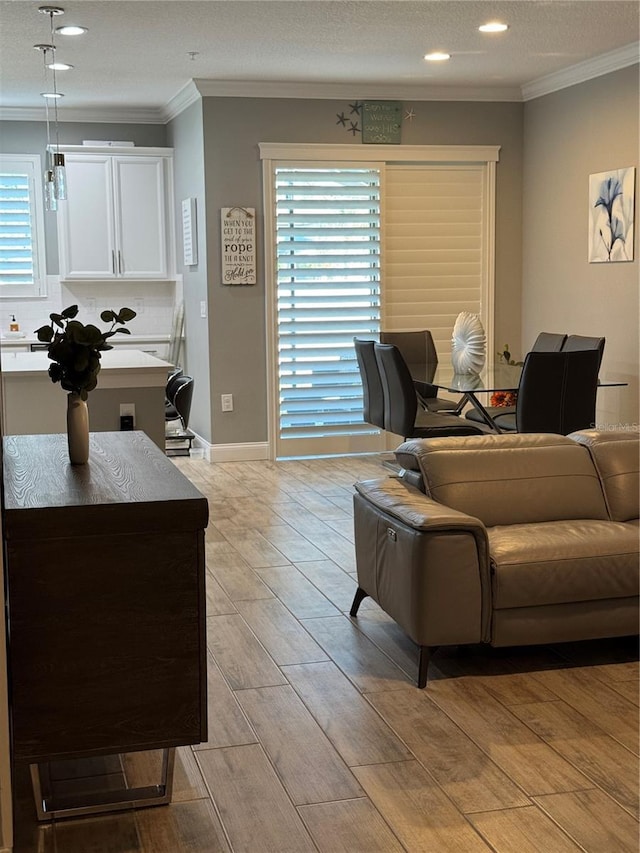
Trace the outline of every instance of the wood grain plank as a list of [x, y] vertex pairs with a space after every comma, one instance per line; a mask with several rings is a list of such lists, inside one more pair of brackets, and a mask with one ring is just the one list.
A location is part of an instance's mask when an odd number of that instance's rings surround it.
[[306, 631], [301, 622], [297, 621], [277, 598], [252, 601], [238, 601], [237, 607], [245, 620], [276, 663], [282, 665], [326, 660], [328, 656]]
[[578, 711], [629, 749], [639, 753], [639, 727], [640, 721], [638, 707], [607, 686], [593, 673], [587, 669], [568, 668], [560, 670], [534, 673], [534, 678], [559, 698]]
[[334, 664], [330, 662], [283, 667], [283, 672], [347, 764], [352, 767], [359, 764], [392, 761], [410, 757], [409, 750], [372, 708]]
[[410, 683], [410, 679], [365, 636], [357, 628], [346, 616], [302, 620], [304, 626], [342, 670], [363, 692], [401, 688]]
[[247, 599], [272, 598], [273, 594], [233, 546], [225, 540], [224, 542], [206, 542], [205, 547], [207, 568], [218, 582], [230, 599], [234, 601]]
[[553, 851], [553, 853], [577, 853], [582, 849], [575, 843], [551, 820], [534, 805], [522, 808], [495, 811], [470, 815], [468, 819], [497, 853], [510, 853], [514, 851], [521, 853], [540, 853], [540, 851]]
[[294, 616], [299, 619], [335, 615], [339, 615], [339, 610], [294, 566], [285, 566], [265, 569], [257, 569], [256, 572]]
[[246, 719], [233, 693], [229, 688], [222, 675], [211, 653], [208, 654], [208, 677], [207, 681], [208, 695], [208, 741], [192, 747], [196, 750], [258, 742], [256, 736]]
[[287, 558], [279, 551], [257, 530], [248, 528], [238, 529], [234, 527], [223, 531], [226, 539], [238, 552], [252, 568], [287, 565]]
[[594, 788], [589, 790], [560, 794], [552, 794], [533, 798], [536, 804], [560, 826], [588, 853], [603, 853], [608, 850], [617, 853], [638, 853], [638, 822], [602, 791]]
[[207, 571], [205, 576], [206, 590], [206, 612], [208, 616], [237, 613], [237, 610], [233, 603], [211, 572]]
[[[592, 783], [569, 762], [563, 758], [516, 716], [520, 708], [529, 706], [514, 706], [509, 710], [496, 701], [485, 688], [470, 679], [448, 680], [433, 681], [429, 687], [429, 696], [507, 775], [529, 795], [551, 793], [592, 787]], [[539, 703], [541, 707], [554, 703]]]
[[[416, 680], [418, 663], [418, 647], [406, 634], [395, 621], [377, 606], [371, 598], [366, 598], [362, 603], [357, 616], [351, 623], [364, 634], [394, 662], [412, 681]], [[368, 607], [364, 606], [369, 603]]]
[[[588, 719], [562, 701], [513, 706], [512, 712], [560, 755], [567, 759], [587, 777], [598, 785], [622, 806], [638, 817], [638, 761], [637, 757]], [[593, 787], [593, 784], [575, 787]]]
[[210, 651], [232, 689], [277, 685], [287, 682], [281, 672], [246, 625], [241, 616], [232, 616], [222, 615], [207, 618], [207, 643]]
[[301, 534], [282, 523], [269, 525], [260, 523], [255, 528], [290, 562], [320, 560], [325, 556], [310, 542]]
[[315, 846], [277, 776], [260, 747], [256, 745], [249, 745], [201, 751], [196, 755], [213, 797], [235, 853], [254, 853], [259, 850], [283, 853], [303, 853], [315, 850]]
[[370, 694], [367, 698], [382, 717], [401, 738], [413, 754], [429, 772], [462, 813], [475, 812], [529, 805], [530, 801], [499, 767], [489, 760], [484, 752], [430, 700], [426, 692], [410, 688], [405, 690]]
[[441, 853], [487, 853], [490, 849], [451, 803], [432, 778], [416, 760], [356, 767], [354, 773], [378, 810], [407, 849], [413, 851], [437, 851]]
[[188, 802], [172, 803], [162, 808], [136, 810], [135, 820], [145, 853], [198, 853], [231, 853], [231, 849], [226, 839], [219, 819], [210, 800]]
[[123, 812], [115, 814], [75, 819], [56, 822], [54, 826], [56, 851], [91, 853], [146, 853], [143, 843], [138, 832], [133, 812]]
[[400, 853], [404, 850], [372, 803], [366, 798], [336, 802], [320, 803], [312, 805], [301, 806], [297, 809], [321, 853]]
[[617, 692], [629, 701], [636, 705], [640, 705], [640, 682], [637, 680], [623, 681], [613, 681], [609, 683], [609, 687]]
[[356, 571], [354, 545], [335, 532], [325, 523], [316, 517], [306, 513], [300, 504], [296, 502], [286, 504], [275, 506], [276, 512], [295, 530], [304, 536], [326, 556], [346, 571]]
[[238, 691], [237, 697], [290, 796], [295, 805], [354, 798], [364, 795], [361, 788], [316, 721], [290, 686]]
[[[310, 562], [295, 562], [296, 568], [334, 604], [336, 608], [342, 612], [349, 612], [357, 587], [357, 583], [352, 576], [330, 560], [319, 560]], [[359, 613], [378, 606], [368, 597], [362, 603]]]

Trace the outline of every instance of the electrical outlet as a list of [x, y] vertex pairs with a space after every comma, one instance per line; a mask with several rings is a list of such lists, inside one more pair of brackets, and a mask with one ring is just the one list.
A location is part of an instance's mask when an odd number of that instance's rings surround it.
[[135, 310], [137, 315], [140, 315], [144, 313], [144, 298], [133, 298], [133, 310]]
[[130, 416], [135, 419], [135, 403], [120, 403], [120, 417], [126, 416]]
[[87, 298], [86, 303], [87, 311], [92, 314], [96, 314], [96, 299], [94, 298]]
[[233, 394], [221, 394], [221, 407], [223, 412], [229, 412], [233, 411]]
[[200, 304], [200, 314], [201, 318], [206, 318], [207, 316], [207, 305], [206, 301], [201, 301]]

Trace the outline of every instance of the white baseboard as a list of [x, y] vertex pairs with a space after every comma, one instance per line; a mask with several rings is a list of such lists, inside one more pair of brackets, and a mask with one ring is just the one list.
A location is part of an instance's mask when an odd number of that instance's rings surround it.
[[203, 451], [204, 457], [207, 461], [215, 463], [224, 462], [251, 461], [261, 461], [269, 459], [269, 445], [265, 442], [228, 444], [222, 445], [211, 444], [196, 433], [192, 445], [194, 449]]

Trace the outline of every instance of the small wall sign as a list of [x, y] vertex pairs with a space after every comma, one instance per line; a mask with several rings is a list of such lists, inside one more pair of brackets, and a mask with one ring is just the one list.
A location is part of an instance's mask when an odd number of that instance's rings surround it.
[[183, 258], [185, 266], [197, 264], [197, 231], [196, 202], [196, 198], [187, 198], [182, 201], [182, 219], [183, 241]]
[[255, 208], [236, 207], [221, 208], [221, 256], [222, 284], [227, 285], [256, 285]]
[[362, 142], [372, 144], [401, 144], [402, 101], [365, 101], [362, 105], [361, 119], [362, 123]]

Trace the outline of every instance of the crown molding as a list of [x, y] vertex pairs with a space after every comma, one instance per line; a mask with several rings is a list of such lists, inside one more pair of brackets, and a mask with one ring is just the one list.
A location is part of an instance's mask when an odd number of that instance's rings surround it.
[[528, 101], [621, 69], [640, 62], [640, 42], [635, 42], [626, 46], [595, 57], [562, 70], [542, 77], [523, 85], [521, 91], [523, 101]]
[[[67, 122], [90, 123], [143, 124], [165, 124], [162, 108], [140, 107], [121, 107], [109, 108], [94, 107], [88, 108], [77, 107], [73, 108], [66, 108], [58, 112], [58, 124]], [[0, 120], [10, 121], [32, 121], [45, 122], [45, 117], [43, 108], [0, 107]]]
[[197, 101], [201, 100], [201, 95], [196, 84], [196, 80], [191, 80], [172, 97], [166, 105], [163, 111], [163, 119], [166, 124], [176, 117], [190, 106]]
[[[247, 81], [192, 79], [162, 107], [79, 107], [62, 109], [58, 116], [58, 122], [137, 124], [166, 124], [202, 97], [270, 98], [348, 100], [353, 98], [428, 101], [525, 102], [621, 69], [640, 62], [640, 41], [595, 57], [562, 70], [536, 79], [519, 87], [464, 87], [428, 86], [420, 84], [396, 85], [392, 84]], [[0, 107], [0, 121], [45, 121], [43, 108]]]
[[246, 81], [194, 79], [193, 82], [202, 97], [235, 97], [345, 100], [350, 100], [354, 98], [375, 100], [380, 99], [426, 101], [521, 101], [521, 90], [517, 87], [483, 87], [429, 86], [422, 84], [409, 84], [405, 85], [365, 83], [334, 83], [267, 81]]

